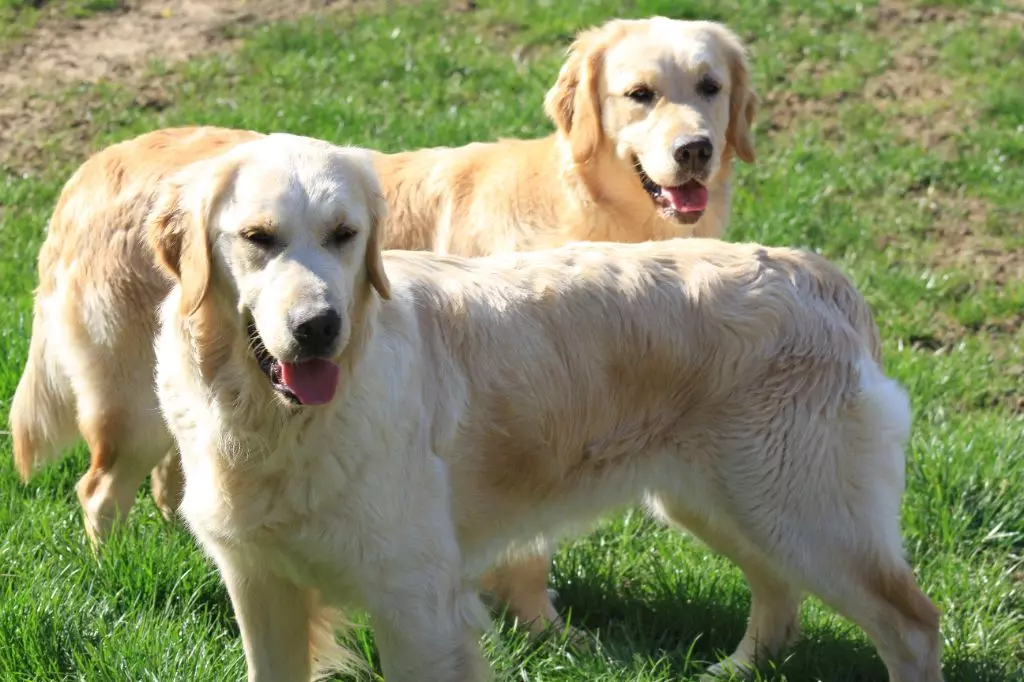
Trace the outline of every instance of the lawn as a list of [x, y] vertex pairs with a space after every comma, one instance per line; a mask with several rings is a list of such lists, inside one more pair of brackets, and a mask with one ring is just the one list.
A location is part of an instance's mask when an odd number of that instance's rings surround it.
[[[912, 2], [732, 0], [587, 0], [427, 2], [384, 5], [237, 29], [238, 49], [180, 64], [151, 64], [143, 85], [114, 81], [45, 93], [60, 114], [30, 142], [35, 152], [0, 161], [0, 419], [4, 424], [28, 345], [37, 249], [60, 185], [88, 151], [156, 127], [197, 122], [292, 132], [388, 150], [548, 133], [540, 103], [574, 31], [616, 15], [723, 19], [751, 44], [755, 86], [764, 98], [757, 128], [758, 161], [738, 168], [731, 239], [809, 247], [833, 259], [853, 277], [874, 308], [885, 342], [886, 369], [911, 391], [915, 412], [904, 512], [906, 546], [923, 588], [943, 610], [945, 679], [955, 682], [1024, 681], [1024, 77], [1024, 14], [990, 1], [917, 7]], [[145, 491], [122, 535], [95, 561], [86, 543], [73, 484], [87, 467], [84, 447], [22, 486], [10, 461], [10, 436], [0, 434], [0, 680], [223, 680], [244, 678], [242, 650], [226, 592], [185, 529], [163, 523]], [[696, 680], [706, 663], [732, 651], [743, 632], [749, 597], [739, 570], [693, 541], [631, 512], [607, 519], [594, 533], [564, 548], [555, 560], [554, 581], [572, 621], [600, 641], [593, 651], [576, 651], [558, 638], [532, 645], [507, 621], [484, 644], [501, 679], [562, 682], [589, 680]], [[884, 668], [860, 631], [811, 599], [802, 613], [805, 636], [764, 680], [883, 681]], [[30, 2], [0, 0], [0, 8], [31, 32]], [[374, 662], [372, 630], [360, 626], [352, 636], [352, 645]], [[101, 11], [103, 2], [73, 5]]]

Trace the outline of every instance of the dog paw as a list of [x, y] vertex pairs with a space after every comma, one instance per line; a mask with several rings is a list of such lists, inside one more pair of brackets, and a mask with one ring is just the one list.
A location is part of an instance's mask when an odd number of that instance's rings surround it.
[[[580, 653], [590, 654], [595, 653], [598, 646], [595, 637], [586, 631], [571, 625], [567, 625], [560, 619], [557, 623], [548, 625], [547, 631], [559, 643], [564, 643], [571, 648]], [[557, 602], [559, 595], [555, 589], [549, 588], [547, 592], [549, 600], [553, 604]]]
[[747, 663], [735, 660], [730, 658], [722, 661], [711, 666], [700, 678], [700, 682], [724, 682], [728, 680], [732, 680], [739, 681], [752, 679], [754, 675], [754, 669]]
[[553, 633], [559, 643], [564, 643], [564, 645], [578, 653], [589, 654], [595, 653], [598, 647], [597, 642], [591, 634], [581, 629], [572, 626], [562, 625]]

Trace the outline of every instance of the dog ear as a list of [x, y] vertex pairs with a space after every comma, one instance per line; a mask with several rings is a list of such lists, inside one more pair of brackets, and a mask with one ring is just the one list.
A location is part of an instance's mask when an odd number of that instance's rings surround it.
[[359, 171], [363, 192], [368, 207], [370, 222], [370, 228], [365, 248], [364, 262], [369, 282], [382, 299], [390, 300], [391, 296], [390, 283], [384, 268], [382, 257], [383, 232], [388, 215], [388, 206], [382, 190], [380, 179], [373, 162], [375, 154], [366, 150], [350, 150], [360, 164]]
[[215, 203], [222, 193], [231, 174], [231, 168], [216, 168], [213, 182], [201, 169], [209, 168], [211, 161], [201, 161], [185, 171], [162, 182], [147, 220], [147, 238], [160, 266], [181, 284], [180, 313], [187, 317], [195, 313], [203, 303], [209, 286], [211, 264], [208, 238], [208, 223]]
[[578, 36], [569, 49], [565, 62], [554, 85], [545, 96], [544, 109], [559, 131], [570, 140], [573, 160], [581, 164], [590, 160], [597, 151], [603, 137], [600, 92], [600, 78], [607, 41], [601, 39], [607, 31], [603, 27], [586, 31]]
[[574, 114], [576, 92], [579, 85], [582, 58], [578, 49], [578, 40], [569, 47], [566, 60], [561, 68], [555, 83], [547, 92], [544, 99], [544, 111], [560, 132], [567, 136], [571, 132]]
[[750, 84], [750, 75], [745, 47], [736, 35], [723, 27], [726, 34], [724, 42], [727, 50], [730, 71], [731, 87], [729, 122], [726, 133], [726, 143], [741, 160], [747, 163], [753, 163], [755, 159], [754, 143], [751, 128], [759, 106], [759, 99]]
[[384, 268], [382, 257], [382, 233], [387, 215], [387, 208], [383, 196], [378, 192], [371, 198], [371, 227], [369, 236], [366, 243], [365, 263], [370, 283], [382, 299], [390, 300], [391, 296], [390, 283]]

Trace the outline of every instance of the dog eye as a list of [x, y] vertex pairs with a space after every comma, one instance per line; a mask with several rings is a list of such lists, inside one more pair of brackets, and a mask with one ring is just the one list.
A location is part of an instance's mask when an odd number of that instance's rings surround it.
[[277, 240], [273, 234], [265, 230], [259, 229], [255, 229], [244, 232], [242, 236], [247, 242], [262, 249], [267, 249], [271, 248], [277, 244]]
[[704, 77], [697, 83], [697, 92], [701, 95], [707, 97], [712, 97], [718, 94], [721, 89], [721, 85], [713, 79], [709, 77]]
[[336, 248], [340, 248], [349, 242], [356, 234], [355, 230], [345, 225], [341, 225], [332, 230], [328, 236], [326, 241], [326, 245]]
[[635, 86], [635, 87], [626, 92], [626, 96], [636, 102], [642, 104], [648, 104], [654, 99], [655, 95], [654, 90], [646, 86]]

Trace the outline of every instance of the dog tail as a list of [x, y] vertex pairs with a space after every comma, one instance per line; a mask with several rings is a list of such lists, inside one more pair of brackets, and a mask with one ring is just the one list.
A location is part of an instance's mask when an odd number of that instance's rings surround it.
[[77, 437], [74, 408], [67, 379], [48, 352], [48, 343], [44, 330], [44, 317], [37, 301], [27, 362], [12, 401], [9, 421], [13, 440], [14, 463], [23, 480], [27, 481], [35, 470], [58, 457]]
[[317, 594], [309, 594], [311, 618], [309, 633], [310, 656], [314, 667], [312, 680], [323, 680], [337, 673], [351, 676], [368, 671], [366, 663], [352, 652], [339, 643], [337, 636], [351, 630], [351, 624], [340, 611], [324, 605]]

